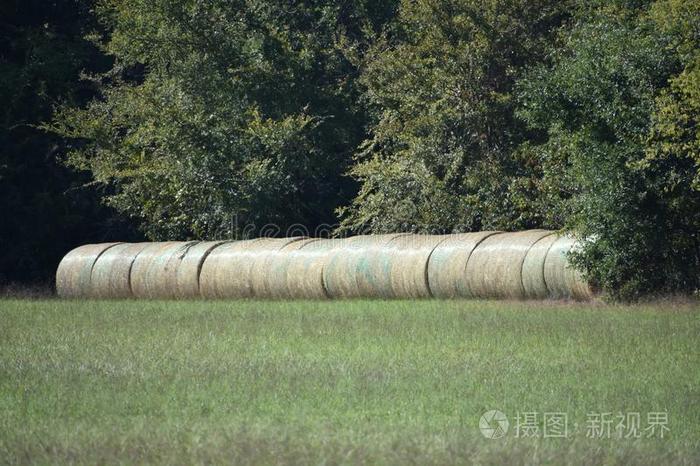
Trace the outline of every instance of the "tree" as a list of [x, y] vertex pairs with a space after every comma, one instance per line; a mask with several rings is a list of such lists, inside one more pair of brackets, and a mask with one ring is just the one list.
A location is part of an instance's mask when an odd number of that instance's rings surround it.
[[51, 119], [54, 107], [62, 102], [78, 105], [95, 95], [90, 83], [78, 80], [82, 70], [100, 71], [108, 68], [111, 62], [83, 37], [95, 26], [88, 2], [74, 0], [34, 1], [3, 1], [0, 7], [0, 80], [0, 200], [0, 243], [4, 246], [0, 258], [0, 284], [7, 282], [49, 282], [61, 257], [71, 248], [85, 242], [103, 241], [115, 237], [129, 238], [129, 226], [117, 219], [113, 211], [100, 205], [98, 192], [91, 187], [82, 187], [89, 179], [66, 168], [60, 163], [59, 156], [65, 141], [60, 137], [47, 133], [40, 128], [41, 124]]
[[[667, 82], [680, 70], [678, 51], [668, 35], [649, 19], [647, 8], [643, 5], [638, 9], [607, 10], [582, 21], [564, 34], [562, 47], [555, 53], [553, 66], [537, 66], [519, 86], [520, 114], [531, 126], [547, 131], [546, 142], [531, 147], [541, 160], [545, 190], [551, 194], [552, 213], [561, 216], [567, 228], [583, 239], [584, 247], [571, 258], [592, 280], [613, 298], [634, 299], [646, 294], [694, 290], [698, 286], [700, 198], [691, 186], [691, 171], [683, 150], [677, 146], [665, 164], [653, 162], [648, 149], [649, 136], [659, 132], [658, 96], [665, 100]], [[679, 183], [670, 190], [672, 179]]]
[[513, 86], [527, 67], [547, 60], [547, 53], [559, 27], [563, 26], [570, 13], [570, 2], [544, 0], [530, 1], [478, 0], [423, 0], [402, 2], [397, 22], [369, 51], [361, 80], [373, 119], [368, 138], [357, 155], [358, 162], [351, 172], [361, 183], [360, 193], [351, 205], [341, 210], [344, 217], [343, 229], [358, 231], [452, 231], [503, 228], [513, 229], [533, 227], [544, 223], [538, 188], [539, 169], [527, 151], [519, 151], [520, 144], [538, 136], [514, 116]]
[[356, 70], [348, 55], [360, 52], [393, 12], [392, 2], [353, 1], [334, 4], [309, 0], [295, 2], [166, 0], [104, 1], [97, 14], [112, 34], [104, 41], [104, 50], [116, 59], [111, 71], [95, 78], [103, 95], [85, 108], [66, 107], [58, 116], [54, 128], [59, 134], [79, 140], [67, 159], [72, 166], [90, 171], [96, 182], [115, 190], [107, 199], [108, 204], [136, 219], [150, 238], [203, 238], [245, 236], [245, 225], [277, 224], [282, 230], [298, 222], [310, 227], [334, 220], [333, 210], [340, 200], [354, 195], [354, 184], [343, 176], [351, 160], [350, 155], [363, 136], [364, 111], [357, 105]]

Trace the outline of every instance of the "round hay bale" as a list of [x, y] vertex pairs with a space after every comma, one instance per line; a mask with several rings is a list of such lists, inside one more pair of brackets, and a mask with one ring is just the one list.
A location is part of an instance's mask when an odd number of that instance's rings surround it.
[[356, 281], [354, 275], [349, 273], [347, 264], [353, 243], [360, 242], [364, 236], [356, 236], [352, 237], [335, 239], [337, 246], [330, 250], [323, 268], [323, 282], [327, 293], [330, 298], [338, 298], [347, 297], [351, 290], [356, 289]]
[[381, 237], [369, 242], [363, 252], [357, 256], [356, 269], [356, 278], [358, 290], [356, 297], [375, 298], [381, 298], [388, 299], [393, 297], [392, 278], [392, 262], [394, 258], [394, 250], [391, 246], [391, 244], [403, 238], [412, 238], [418, 236], [408, 233], [400, 234], [376, 235], [372, 236]]
[[431, 295], [437, 298], [444, 298], [471, 297], [466, 286], [466, 269], [469, 258], [475, 248], [488, 237], [500, 233], [495, 231], [477, 232], [445, 235], [445, 239], [435, 247], [428, 261], [428, 282]]
[[177, 284], [177, 278], [180, 266], [188, 251], [200, 243], [197, 241], [179, 242], [162, 250], [160, 256], [152, 261], [148, 271], [149, 282], [151, 297], [163, 299], [173, 299], [178, 297]]
[[385, 246], [393, 239], [406, 234], [383, 234], [359, 236], [338, 240], [338, 247], [333, 249], [324, 267], [323, 274], [324, 283], [329, 296], [335, 298], [380, 297], [390, 294], [391, 286], [387, 272], [390, 257]]
[[576, 240], [569, 236], [561, 236], [552, 245], [547, 254], [544, 266], [544, 277], [550, 297], [555, 298], [572, 298], [578, 300], [589, 300], [595, 297], [595, 293], [580, 273], [569, 264], [567, 258], [567, 253], [576, 248]]
[[262, 267], [266, 272], [257, 274], [260, 279], [253, 282], [253, 294], [257, 297], [272, 299], [287, 299], [291, 297], [287, 285], [287, 278], [290, 266], [296, 257], [294, 253], [310, 243], [320, 241], [317, 239], [304, 238], [287, 244], [278, 250], [270, 252], [265, 259]]
[[530, 230], [521, 232], [507, 233], [502, 233], [488, 237], [474, 249], [467, 263], [466, 274], [466, 284], [471, 296], [479, 298], [503, 298], [520, 299], [525, 297], [521, 274], [523, 263], [529, 250], [537, 241], [552, 233], [545, 230]]
[[188, 243], [178, 242], [161, 242], [159, 243], [151, 243], [136, 256], [131, 269], [130, 283], [133, 296], [137, 298], [164, 298], [171, 297], [168, 290], [168, 272], [166, 268], [167, 262], [173, 252], [178, 250]]
[[91, 296], [98, 298], [129, 298], [133, 297], [130, 281], [131, 268], [136, 258], [150, 243], [122, 243], [110, 248], [98, 257], [92, 269], [90, 292]]
[[330, 257], [343, 241], [336, 239], [319, 239], [305, 241], [299, 248], [289, 253], [286, 280], [286, 292], [288, 298], [297, 299], [322, 299], [329, 298], [324, 281], [324, 268]]
[[[272, 239], [261, 244], [256, 248], [257, 252], [252, 262], [251, 269], [251, 282], [252, 296], [258, 298], [273, 298], [273, 287], [278, 295], [286, 286], [285, 271], [287, 264], [287, 257], [291, 248], [295, 248], [309, 238], [301, 237], [291, 237], [289, 238]], [[274, 283], [270, 282], [274, 279]]]
[[[267, 238], [238, 241], [222, 245], [214, 249], [205, 260], [201, 270], [200, 279], [200, 292], [203, 297], [210, 298], [248, 298], [253, 297], [253, 281], [264, 279], [259, 276], [265, 273], [264, 268], [255, 263], [260, 259], [264, 260], [266, 253], [277, 250], [289, 243], [299, 240], [299, 238], [285, 238], [281, 239]], [[253, 278], [254, 266], [257, 277]]]
[[428, 278], [428, 262], [433, 251], [439, 244], [448, 239], [446, 235], [411, 235], [396, 238], [391, 241], [388, 246], [390, 258], [389, 263], [389, 276], [391, 288], [390, 298], [426, 298], [431, 296]]
[[75, 297], [89, 297], [91, 285], [90, 285], [92, 269], [96, 260], [107, 250], [121, 243], [108, 243], [92, 244], [81, 246], [72, 250], [67, 254], [63, 258], [59, 264], [56, 274], [56, 291], [58, 296], [66, 298]]
[[529, 250], [523, 263], [521, 275], [524, 290], [526, 298], [537, 299], [545, 299], [549, 294], [545, 281], [544, 272], [545, 259], [550, 248], [557, 239], [557, 235], [553, 233], [542, 238], [533, 245]]
[[286, 280], [288, 296], [292, 298], [311, 299], [321, 299], [330, 297], [327, 291], [324, 281], [324, 270], [332, 254], [345, 242], [341, 239], [319, 239], [305, 244], [298, 250], [292, 252]]
[[206, 258], [213, 250], [221, 245], [226, 243], [226, 241], [203, 241], [187, 247], [183, 255], [174, 257], [179, 261], [175, 266], [176, 273], [175, 280], [175, 297], [179, 299], [195, 299], [200, 297], [200, 293], [199, 284], [201, 269]]
[[255, 239], [234, 241], [223, 244], [215, 248], [205, 259], [200, 271], [199, 286], [201, 298], [221, 298], [225, 297], [226, 289], [237, 284], [239, 287], [246, 286], [247, 280], [239, 271], [234, 270], [228, 266], [228, 262], [236, 262], [237, 264], [239, 252], [262, 239]]

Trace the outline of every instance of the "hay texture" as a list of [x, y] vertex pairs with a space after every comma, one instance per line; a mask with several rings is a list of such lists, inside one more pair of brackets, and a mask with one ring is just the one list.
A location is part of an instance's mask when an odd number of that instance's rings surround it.
[[183, 254], [171, 258], [171, 261], [177, 261], [171, 264], [175, 270], [175, 274], [174, 297], [180, 299], [195, 299], [200, 297], [199, 282], [201, 269], [206, 258], [214, 249], [226, 243], [226, 241], [203, 241], [191, 245], [186, 248]]
[[275, 288], [274, 293], [279, 293], [284, 287], [285, 282], [284, 277], [286, 266], [288, 252], [298, 247], [308, 238], [301, 237], [292, 237], [290, 238], [272, 239], [260, 244], [252, 260], [250, 274], [252, 296], [258, 298], [273, 298], [273, 288]]
[[298, 257], [295, 253], [309, 244], [321, 240], [305, 238], [287, 244], [275, 251], [270, 252], [261, 264], [262, 270], [255, 274], [257, 280], [253, 280], [253, 294], [257, 297], [272, 299], [284, 299], [289, 298], [290, 293], [287, 287], [287, 277], [291, 266], [294, 260]]
[[445, 235], [445, 239], [436, 246], [430, 255], [428, 263], [428, 282], [431, 295], [442, 299], [471, 297], [466, 285], [466, 268], [470, 257], [475, 248], [483, 241], [491, 236], [500, 233], [493, 231], [480, 232]]
[[289, 252], [286, 276], [286, 293], [285, 297], [293, 299], [324, 299], [329, 297], [324, 281], [324, 268], [331, 257], [344, 241], [337, 239], [319, 239], [317, 240], [308, 240], [297, 249]]
[[323, 280], [329, 297], [336, 298], [385, 297], [391, 291], [391, 284], [386, 272], [389, 267], [389, 255], [386, 247], [389, 242], [404, 234], [385, 234], [381, 235], [373, 235], [359, 236], [338, 240], [338, 248], [333, 248], [327, 259], [323, 272]]
[[362, 298], [477, 298], [542, 299], [547, 297], [585, 300], [594, 297], [593, 291], [577, 271], [568, 265], [567, 253], [576, 247], [575, 239], [544, 230], [531, 230], [514, 233], [486, 232], [445, 235], [388, 234], [360, 236], [342, 239], [270, 238], [236, 241], [139, 243], [107, 243], [83, 246], [68, 253], [60, 263], [56, 276], [57, 293], [63, 297], [134, 298], [262, 298], [285, 299]]
[[59, 297], [88, 297], [91, 293], [91, 279], [92, 269], [99, 256], [109, 249], [121, 243], [100, 243], [81, 246], [70, 251], [61, 261], [57, 269], [56, 276], [56, 291]]
[[242, 270], [237, 271], [228, 264], [233, 263], [238, 264], [240, 261], [240, 257], [246, 249], [256, 242], [263, 241], [262, 239], [233, 241], [219, 246], [212, 251], [205, 259], [200, 272], [199, 283], [200, 296], [204, 298], [221, 298], [226, 297], [226, 290], [235, 285], [243, 287], [247, 287], [247, 277], [243, 277]]
[[384, 235], [380, 238], [377, 237], [375, 241], [370, 242], [357, 258], [355, 272], [357, 287], [357, 297], [374, 298], [389, 298], [393, 297], [392, 285], [392, 263], [394, 250], [390, 245], [403, 238], [409, 238], [414, 235], [408, 234], [399, 234], [397, 235]]
[[524, 297], [530, 299], [545, 299], [550, 295], [546, 285], [544, 273], [545, 261], [548, 251], [557, 239], [557, 235], [553, 233], [538, 240], [528, 251], [522, 266], [521, 276], [524, 293]]
[[149, 276], [152, 283], [151, 292], [153, 297], [164, 299], [173, 299], [178, 297], [177, 279], [182, 261], [186, 256], [189, 250], [200, 243], [197, 241], [177, 243], [163, 250], [159, 258], [152, 263], [149, 272]]
[[269, 253], [277, 250], [292, 242], [299, 240], [301, 238], [286, 238], [280, 239], [263, 238], [259, 239], [246, 240], [227, 243], [214, 249], [205, 260], [200, 275], [200, 292], [202, 297], [209, 298], [250, 298], [254, 297], [253, 286], [253, 281], [265, 278], [259, 276], [264, 273], [261, 265]]
[[577, 300], [587, 300], [592, 299], [595, 295], [594, 291], [578, 272], [570, 265], [567, 259], [567, 254], [576, 248], [576, 240], [569, 236], [560, 236], [552, 245], [547, 254], [544, 266], [544, 277], [549, 293], [550, 297], [559, 299], [564, 298], [569, 298]]
[[390, 295], [385, 297], [398, 298], [427, 298], [431, 296], [428, 275], [428, 264], [431, 254], [438, 245], [449, 238], [444, 235], [409, 235], [395, 238], [388, 244], [389, 266], [387, 270], [391, 289]]
[[488, 237], [475, 248], [469, 258], [466, 270], [466, 285], [470, 296], [480, 298], [500, 298], [521, 299], [525, 297], [521, 273], [524, 261], [530, 248], [538, 241], [544, 237], [550, 235], [551, 231], [539, 230], [531, 230], [513, 233], [502, 233]]
[[108, 249], [98, 257], [94, 264], [91, 275], [90, 297], [98, 298], [129, 298], [133, 297], [130, 284], [130, 277], [132, 266], [136, 258], [150, 243], [122, 243], [114, 246]]
[[330, 253], [326, 258], [323, 268], [323, 282], [327, 293], [330, 298], [338, 298], [349, 297], [357, 288], [354, 272], [350, 273], [348, 264], [353, 259], [348, 256], [357, 254], [357, 251], [351, 251], [356, 248], [353, 243], [358, 243], [356, 247], [360, 247], [364, 237], [358, 236], [346, 238], [336, 239], [337, 243], [337, 247], [332, 249]]
[[131, 269], [130, 283], [133, 296], [137, 298], [166, 298], [171, 297], [169, 290], [169, 285], [167, 282], [169, 273], [166, 269], [168, 260], [175, 251], [182, 250], [180, 249], [188, 243], [178, 242], [163, 242], [159, 243], [151, 243], [136, 256]]

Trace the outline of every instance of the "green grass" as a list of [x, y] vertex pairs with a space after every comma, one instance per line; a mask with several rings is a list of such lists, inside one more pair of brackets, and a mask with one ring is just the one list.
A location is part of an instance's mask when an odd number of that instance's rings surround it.
[[[109, 302], [0, 300], [0, 463], [244, 463], [333, 464], [337, 463], [616, 464], [700, 464], [700, 309], [693, 305], [620, 307], [533, 303], [409, 301], [289, 302]], [[587, 413], [641, 412], [643, 428], [647, 412], [667, 412], [670, 430], [663, 439], [586, 438]], [[568, 439], [517, 439], [514, 429], [516, 412], [567, 412], [570, 433]], [[508, 415], [512, 427], [503, 439], [484, 439], [478, 428], [479, 417], [488, 409], [499, 409]]]

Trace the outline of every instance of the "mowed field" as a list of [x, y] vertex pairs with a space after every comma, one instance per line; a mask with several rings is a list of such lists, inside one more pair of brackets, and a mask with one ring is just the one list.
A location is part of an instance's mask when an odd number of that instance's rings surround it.
[[[700, 464], [700, 307], [691, 304], [620, 307], [600, 305], [467, 301], [225, 302], [45, 301], [1, 300], [0, 305], [0, 463], [325, 464], [349, 463], [390, 464]], [[504, 412], [510, 424], [503, 438], [487, 439], [479, 429], [480, 416], [492, 408]], [[565, 413], [567, 431], [564, 439], [544, 434], [546, 413]], [[634, 419], [639, 412], [639, 438], [634, 434], [633, 421], [618, 427], [618, 414]], [[596, 414], [615, 421], [596, 431]], [[651, 414], [655, 430], [647, 430]]]

